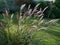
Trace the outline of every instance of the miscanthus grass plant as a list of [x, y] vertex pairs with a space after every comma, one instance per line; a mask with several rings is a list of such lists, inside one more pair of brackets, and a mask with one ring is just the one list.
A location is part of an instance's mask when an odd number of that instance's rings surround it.
[[[56, 19], [46, 22], [43, 18], [44, 14], [44, 11], [49, 7], [46, 7], [42, 10], [37, 10], [37, 9], [40, 4], [38, 4], [33, 8], [35, 9], [31, 9], [30, 6], [32, 5], [29, 5], [27, 10], [23, 13], [22, 12], [24, 8], [26, 5], [27, 4], [23, 4], [22, 6], [21, 4], [20, 11], [19, 15], [18, 12], [15, 16], [14, 14], [10, 15], [9, 14], [7, 10], [4, 12], [6, 13], [1, 16], [5, 17], [1, 20], [0, 24], [0, 28], [4, 33], [3, 34], [5, 35], [0, 36], [4, 38], [0, 45], [36, 45], [34, 44], [34, 40], [33, 36], [35, 32], [39, 32], [41, 30], [47, 30], [49, 25], [50, 25], [57, 22], [59, 19], [54, 20]], [[46, 26], [40, 26], [42, 25], [48, 25]], [[17, 22], [17, 24], [13, 23], [16, 22]], [[33, 16], [33, 17], [32, 18], [32, 16]], [[6, 37], [3, 37], [4, 36]], [[2, 42], [3, 42], [3, 43], [2, 44]]]

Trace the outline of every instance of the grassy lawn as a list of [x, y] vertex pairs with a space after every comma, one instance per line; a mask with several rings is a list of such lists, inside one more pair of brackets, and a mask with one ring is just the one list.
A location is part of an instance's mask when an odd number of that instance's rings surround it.
[[[5, 24], [5, 28], [4, 29], [0, 29], [0, 45], [60, 45], [60, 21], [54, 24], [50, 25], [46, 26], [48, 25], [41, 25], [37, 26], [37, 29], [31, 29], [29, 23], [30, 25], [32, 22], [30, 21], [34, 19], [30, 19], [28, 20], [26, 22], [24, 18], [23, 22], [20, 27], [21, 27], [23, 31], [19, 30], [17, 30], [18, 28], [17, 20], [15, 18], [17, 17], [14, 17], [13, 21], [14, 19], [13, 23], [10, 23], [7, 25], [6, 21], [3, 19], [2, 15], [0, 15], [0, 23], [2, 20]], [[41, 28], [48, 28], [46, 29], [38, 30]], [[27, 33], [31, 30], [33, 30], [29, 33]], [[47, 20], [50, 21], [48, 19], [44, 19], [47, 21]], [[31, 25], [38, 25], [34, 23], [34, 24]], [[35, 19], [33, 20], [37, 20], [37, 21], [39, 20]], [[7, 22], [11, 22], [9, 20]], [[8, 27], [9, 24], [10, 27]], [[25, 21], [25, 24], [24, 22]], [[22, 25], [23, 25], [23, 26], [22, 27]], [[23, 32], [23, 33], [22, 34], [22, 32]], [[29, 38], [29, 36], [30, 36], [30, 37]], [[31, 37], [33, 38], [30, 38]]]

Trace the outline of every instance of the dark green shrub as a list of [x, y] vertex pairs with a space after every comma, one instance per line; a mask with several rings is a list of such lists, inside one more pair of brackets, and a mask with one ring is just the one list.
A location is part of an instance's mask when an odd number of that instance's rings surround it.
[[51, 4], [48, 2], [38, 2], [42, 4], [40, 6], [42, 9], [46, 6], [48, 6], [48, 8], [45, 12], [45, 13], [44, 17], [49, 18], [60, 18], [60, 7], [59, 3], [60, 5], [60, 0], [56, 0], [56, 2]]

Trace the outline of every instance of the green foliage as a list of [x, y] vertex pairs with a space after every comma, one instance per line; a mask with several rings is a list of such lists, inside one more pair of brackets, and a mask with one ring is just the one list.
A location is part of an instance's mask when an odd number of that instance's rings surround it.
[[59, 0], [55, 0], [57, 1], [53, 4], [52, 3], [53, 8], [52, 6], [52, 12], [50, 16], [52, 18], [60, 18], [60, 7], [59, 3], [60, 1]]
[[60, 8], [60, 4], [59, 6], [60, 3], [60, 0], [56, 0], [55, 5], [59, 8]]
[[51, 16], [52, 18], [53, 16], [54, 14], [54, 18], [60, 18], [60, 9], [56, 7], [54, 7], [52, 11], [53, 12]]
[[[4, 29], [0, 29], [0, 40], [1, 42], [0, 42], [0, 45], [33, 45], [34, 44], [34, 45], [60, 45], [60, 38], [59, 37], [60, 37], [59, 33], [60, 34], [60, 27], [59, 27], [60, 25], [58, 23], [52, 24], [52, 25], [45, 25], [44, 22], [42, 24], [41, 21], [42, 21], [42, 17], [40, 19], [34, 18], [31, 17], [31, 18], [28, 18], [29, 17], [21, 18], [20, 22], [21, 21], [21, 25], [19, 26], [19, 29], [18, 29], [18, 23], [16, 25], [15, 22], [11, 22], [11, 19], [10, 18], [7, 18], [6, 19], [4, 18], [1, 21], [5, 22], [3, 24], [5, 24]], [[13, 21], [15, 21], [16, 19], [14, 19], [14, 15], [13, 18], [14, 20]], [[48, 20], [49, 23], [49, 20], [48, 19], [44, 21], [47, 21]], [[39, 23], [41, 23], [40, 25]], [[9, 17], [10, 17], [10, 16]], [[16, 17], [15, 17], [16, 18]], [[55, 19], [56, 20], [56, 19]], [[54, 20], [53, 21], [54, 21]]]
[[6, 6], [5, 7], [5, 2], [1, 0], [0, 1], [0, 12], [3, 11], [4, 11], [4, 10]]
[[59, 3], [60, 5], [60, 0], [56, 0], [56, 2], [51, 4], [48, 2], [44, 2], [40, 1], [39, 3], [41, 3], [40, 7], [45, 8], [43, 7], [48, 6], [49, 7], [45, 12], [45, 17], [50, 18], [60, 18], [60, 12], [59, 14], [60, 10], [60, 6]]
[[54, 7], [52, 13], [53, 11], [52, 15], [54, 15], [56, 19], [57, 18], [60, 18], [60, 7], [59, 3], [60, 5], [60, 0], [56, 0], [55, 4], [54, 2]]

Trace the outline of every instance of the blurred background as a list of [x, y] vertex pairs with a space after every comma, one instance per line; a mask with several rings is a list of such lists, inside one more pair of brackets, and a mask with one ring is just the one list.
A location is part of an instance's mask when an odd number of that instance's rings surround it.
[[31, 5], [32, 10], [37, 3], [41, 3], [40, 7], [37, 9], [39, 10], [39, 8], [42, 8], [42, 9], [46, 7], [47, 5], [48, 7], [48, 8], [45, 12], [45, 17], [50, 18], [60, 18], [60, 0], [0, 0], [0, 14], [4, 13], [6, 9], [10, 12], [8, 13], [14, 13], [19, 12], [19, 9], [21, 5], [26, 3], [26, 9], [30, 3], [32, 6]]

